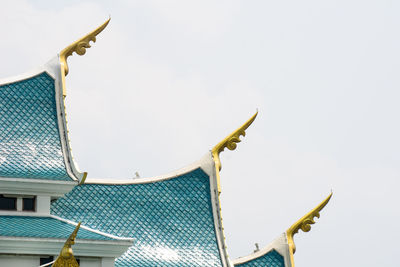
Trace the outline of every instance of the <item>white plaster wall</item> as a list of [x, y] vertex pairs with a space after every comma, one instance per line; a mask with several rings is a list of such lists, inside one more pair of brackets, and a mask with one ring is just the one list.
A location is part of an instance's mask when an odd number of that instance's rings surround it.
[[78, 258], [80, 261], [80, 267], [101, 267], [101, 259], [99, 258], [86, 258], [78, 257]]
[[[0, 255], [0, 267], [38, 267], [40, 263], [40, 256], [38, 255], [29, 256], [15, 255]], [[80, 267], [114, 267], [115, 258], [111, 258], [107, 257], [103, 258], [81, 257], [77, 257], [80, 261]], [[54, 255], [54, 259], [56, 259], [58, 255]]]
[[114, 267], [114, 264], [115, 258], [103, 257], [105, 258], [94, 258], [90, 257], [90, 258], [81, 257], [77, 257], [80, 261], [80, 267]]
[[114, 267], [115, 258], [114, 258], [105, 257], [101, 259], [101, 267]]
[[40, 257], [38, 256], [24, 256], [4, 255], [0, 255], [0, 266], [3, 267], [30, 267], [35, 267], [39, 266], [40, 261]]

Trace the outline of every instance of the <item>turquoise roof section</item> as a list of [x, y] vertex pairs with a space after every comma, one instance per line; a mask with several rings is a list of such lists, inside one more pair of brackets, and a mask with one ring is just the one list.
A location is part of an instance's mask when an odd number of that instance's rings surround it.
[[44, 72], [27, 79], [3, 85], [0, 85], [0, 177], [42, 179], [70, 181], [72, 180], [67, 173], [64, 161], [60, 138], [57, 116], [55, 89], [55, 81], [48, 73]]
[[[74, 230], [76, 226], [52, 217], [21, 216], [0, 216], [0, 236], [13, 237], [42, 238], [67, 239]], [[87, 230], [81, 227], [78, 232], [77, 239], [100, 240], [114, 240], [113, 238]]]
[[70, 192], [63, 197], [52, 203], [51, 210], [52, 214], [74, 221], [79, 221], [91, 228], [117, 236], [135, 238], [135, 244], [115, 262], [115, 267], [130, 267], [134, 266], [147, 267], [161, 266], [170, 267], [222, 266], [216, 235], [214, 223], [210, 187], [210, 178], [200, 167], [185, 174], [172, 178], [148, 183], [115, 185], [109, 184], [85, 184], [77, 186]]
[[233, 266], [238, 267], [285, 267], [284, 261], [284, 257], [275, 250], [272, 250], [267, 253], [257, 258], [250, 260], [247, 262], [239, 264], [236, 264]]

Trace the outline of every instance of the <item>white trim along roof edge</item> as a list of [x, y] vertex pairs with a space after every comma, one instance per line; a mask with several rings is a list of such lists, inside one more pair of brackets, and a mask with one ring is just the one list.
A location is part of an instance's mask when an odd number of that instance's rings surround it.
[[[0, 236], [0, 254], [22, 254], [45, 255], [58, 255], [64, 244], [67, 239], [41, 238], [8, 237]], [[133, 243], [125, 240], [87, 240], [77, 239], [75, 244], [73, 246], [74, 256], [112, 257], [116, 258], [122, 255]]]
[[[125, 241], [132, 242], [134, 241], [134, 238], [124, 237], [120, 237], [110, 234], [97, 230], [91, 228], [83, 225], [81, 225], [80, 228], [84, 229], [91, 232], [110, 238], [121, 241]], [[74, 226], [78, 226], [76, 225], [79, 224], [73, 221], [62, 218], [54, 215], [50, 215], [49, 217], [59, 220], [72, 225]]]
[[205, 173], [211, 177], [213, 176], [214, 167], [210, 165], [214, 163], [209, 152], [199, 160], [182, 168], [172, 172], [162, 175], [153, 177], [145, 178], [113, 179], [111, 178], [105, 179], [87, 178], [83, 184], [104, 184], [115, 185], [122, 184], [120, 185], [127, 184], [141, 184], [157, 182], [174, 178], [183, 175], [192, 171], [200, 167]]
[[45, 195], [57, 197], [61, 197], [65, 194], [72, 190], [75, 185], [77, 185], [77, 181], [69, 181], [53, 180], [37, 179], [15, 178], [0, 177], [0, 188], [2, 193], [13, 194], [41, 195]]

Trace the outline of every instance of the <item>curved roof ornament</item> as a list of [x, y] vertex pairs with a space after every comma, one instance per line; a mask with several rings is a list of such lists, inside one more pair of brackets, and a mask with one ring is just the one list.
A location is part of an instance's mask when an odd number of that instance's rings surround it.
[[252, 123], [255, 119], [258, 113], [258, 110], [253, 116], [240, 127], [229, 135], [214, 147], [211, 152], [215, 163], [216, 173], [217, 177], [218, 189], [219, 194], [221, 192], [220, 183], [220, 177], [219, 172], [222, 168], [220, 159], [219, 155], [226, 147], [230, 150], [235, 150], [237, 146], [237, 143], [241, 142], [240, 137], [241, 136], [245, 136], [245, 131]]
[[79, 55], [84, 55], [86, 52], [86, 48], [91, 48], [90, 41], [96, 42], [96, 37], [99, 33], [103, 31], [104, 29], [108, 24], [111, 18], [109, 18], [109, 19], [96, 29], [70, 45], [64, 49], [60, 52], [60, 61], [64, 68], [64, 73], [65, 77], [68, 74], [69, 70], [67, 62], [67, 58], [73, 54], [75, 52]]
[[[90, 41], [95, 42], [96, 42], [96, 37], [99, 33], [103, 31], [108, 24], [111, 18], [110, 18], [100, 26], [93, 31], [81, 38], [62, 50], [59, 55], [60, 59], [62, 76], [63, 76], [63, 84], [65, 84], [64, 78], [68, 74], [69, 70], [69, 68], [67, 62], [68, 57], [71, 56], [75, 52], [79, 55], [83, 56], [86, 52], [86, 49], [91, 47], [90, 42]], [[65, 87], [64, 85], [63, 92], [64, 96], [66, 96]]]
[[295, 254], [296, 248], [293, 237], [300, 229], [304, 232], [309, 232], [311, 229], [311, 225], [315, 223], [314, 219], [315, 217], [320, 218], [320, 212], [327, 204], [331, 198], [333, 193], [331, 191], [331, 194], [323, 201], [316, 207], [291, 226], [286, 232], [292, 264], [294, 267], [294, 261], [293, 256], [294, 252]]
[[66, 241], [63, 247], [60, 252], [60, 254], [57, 258], [55, 262], [53, 263], [52, 267], [62, 267], [66, 266], [73, 267], [79, 267], [79, 265], [73, 254], [73, 251], [71, 247], [75, 244], [75, 239], [79, 230], [81, 223], [80, 221], [72, 233]]

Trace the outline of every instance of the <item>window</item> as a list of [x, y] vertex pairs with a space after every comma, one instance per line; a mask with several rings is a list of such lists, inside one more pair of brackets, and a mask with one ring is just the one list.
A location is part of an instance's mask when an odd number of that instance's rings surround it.
[[40, 260], [40, 266], [45, 264], [50, 263], [54, 260], [54, 257], [52, 256], [48, 256], [50, 257], [41, 257]]
[[15, 197], [5, 197], [4, 195], [0, 194], [0, 210], [17, 210], [17, 198]]
[[23, 211], [35, 211], [35, 207], [36, 197], [24, 197], [23, 200]]

